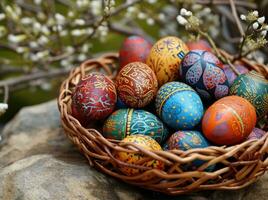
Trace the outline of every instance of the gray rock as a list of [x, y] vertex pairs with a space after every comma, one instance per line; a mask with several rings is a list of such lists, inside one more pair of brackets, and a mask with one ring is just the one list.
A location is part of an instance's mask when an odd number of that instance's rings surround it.
[[99, 200], [145, 200], [149, 199], [158, 200], [178, 200], [235, 200], [239, 199], [248, 200], [252, 199], [257, 200], [266, 200], [268, 195], [268, 175], [264, 176], [259, 182], [245, 189], [236, 191], [225, 191], [203, 192], [177, 197], [169, 197], [165, 195], [144, 190], [131, 186], [99, 172], [89, 166], [87, 160], [78, 152], [76, 148], [66, 137], [61, 127], [56, 101], [50, 102], [22, 109], [12, 121], [8, 123], [2, 132], [3, 141], [0, 145], [0, 199], [7, 200], [56, 200], [60, 199]]

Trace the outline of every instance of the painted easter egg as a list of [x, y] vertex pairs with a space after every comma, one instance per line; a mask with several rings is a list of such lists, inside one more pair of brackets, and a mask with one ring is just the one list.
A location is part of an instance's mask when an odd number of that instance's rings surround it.
[[189, 86], [183, 83], [179, 82], [170, 82], [163, 85], [159, 90], [157, 94], [155, 103], [156, 107], [156, 111], [159, 117], [169, 126], [176, 130], [180, 130], [191, 129], [197, 125], [200, 121], [203, 115], [203, 105], [201, 100], [197, 93]]
[[100, 73], [91, 73], [80, 81], [76, 87], [73, 94], [72, 99], [72, 107], [76, 107], [72, 110], [76, 110], [81, 116], [80, 118], [85, 118], [88, 120], [100, 120], [105, 118], [112, 113], [115, 107], [117, 96], [115, 86], [112, 80], [105, 75]]
[[181, 65], [180, 72], [181, 79], [186, 83], [194, 88], [199, 94], [203, 99], [207, 100], [218, 99], [228, 95], [229, 90], [229, 86], [227, 78], [223, 70], [223, 66], [219, 59], [214, 55], [210, 52], [201, 50], [193, 50], [188, 53], [184, 58]]
[[187, 42], [186, 44], [188, 48], [190, 51], [195, 50], [203, 50], [211, 52], [212, 51], [211, 47], [207, 41], [205, 40], [200, 39], [202, 40]]
[[[223, 67], [225, 74], [227, 77], [229, 85], [230, 86], [232, 85], [234, 81], [237, 77], [236, 73], [233, 71], [229, 65], [225, 64], [224, 66], [223, 64]], [[234, 65], [237, 70], [240, 74], [244, 74], [249, 72], [249, 71], [245, 66], [241, 65]]]
[[238, 77], [234, 82], [231, 88], [230, 89], [230, 94], [240, 96], [248, 100], [256, 109], [257, 114], [259, 118], [260, 118], [268, 113], [268, 80], [263, 76], [255, 71], [250, 71], [250, 72], [246, 74], [240, 75]]
[[[148, 157], [141, 153], [132, 153], [122, 152], [118, 152], [115, 156], [117, 159], [121, 161], [129, 164], [142, 166], [151, 168], [152, 169], [158, 169], [162, 170], [164, 167], [164, 163], [160, 161], [156, 160], [151, 160], [142, 162], [142, 160]], [[129, 136], [122, 140], [122, 142], [127, 142], [136, 144], [148, 150], [162, 150], [161, 146], [153, 139], [151, 137], [143, 135], [137, 134], [139, 135], [133, 135]], [[131, 167], [132, 166], [119, 166], [119, 170], [126, 175], [135, 175], [140, 174], [143, 170]]]
[[178, 38], [176, 37], [170, 36], [161, 39], [154, 44], [147, 59], [146, 64], [151, 68], [152, 68], [155, 73], [156, 74], [159, 86], [162, 86], [164, 83], [172, 81], [178, 79], [178, 72], [181, 62], [181, 61], [185, 55], [188, 51], [188, 48], [184, 42]]
[[247, 139], [248, 140], [255, 139], [259, 139], [264, 136], [267, 132], [266, 132], [263, 130], [255, 127], [250, 134]]
[[[191, 149], [200, 148], [205, 148], [209, 146], [210, 145], [206, 138], [198, 131], [178, 131], [171, 135], [170, 137], [165, 144], [163, 149], [166, 150], [171, 150], [176, 149], [186, 151]], [[184, 166], [185, 169], [189, 169], [194, 170], [196, 169], [203, 164], [204, 164], [204, 161], [200, 160], [195, 160], [191, 163], [189, 163], [185, 165]], [[206, 171], [210, 171], [214, 169], [214, 165], [209, 166]]]
[[152, 46], [152, 44], [143, 38], [139, 36], [130, 36], [124, 40], [123, 44], [119, 52], [119, 61], [120, 69], [126, 65], [132, 62], [141, 62], [145, 63], [148, 55]]
[[221, 99], [212, 104], [207, 110], [204, 115], [202, 122], [202, 129], [204, 134], [206, 138], [215, 144], [220, 145], [232, 145], [240, 143], [244, 141], [252, 131], [255, 126], [256, 122], [256, 115], [255, 108], [245, 99], [241, 97], [237, 96], [229, 96]]
[[103, 130], [103, 136], [107, 138], [121, 140], [126, 137], [130, 135], [141, 134], [150, 136], [158, 142], [161, 143], [166, 139], [168, 135], [168, 131], [164, 124], [154, 115], [144, 110], [124, 109], [119, 109], [111, 114], [104, 123]]
[[144, 107], [150, 103], [154, 98], [157, 92], [158, 86], [157, 80], [155, 75], [151, 68], [149, 68], [146, 64], [139, 62], [134, 62], [128, 64], [120, 70], [119, 74], [117, 75], [115, 84], [116, 84], [118, 95], [122, 102], [129, 107], [138, 108]]

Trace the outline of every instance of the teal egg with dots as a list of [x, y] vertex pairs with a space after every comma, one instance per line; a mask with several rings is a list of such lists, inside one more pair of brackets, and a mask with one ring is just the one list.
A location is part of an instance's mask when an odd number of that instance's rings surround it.
[[191, 87], [186, 84], [179, 82], [170, 82], [163, 85], [159, 90], [157, 94], [155, 103], [157, 115], [162, 119], [163, 123], [164, 122], [170, 127], [176, 130], [186, 130], [193, 129], [197, 125], [198, 125], [202, 118], [204, 111], [203, 105], [201, 100], [197, 93]]

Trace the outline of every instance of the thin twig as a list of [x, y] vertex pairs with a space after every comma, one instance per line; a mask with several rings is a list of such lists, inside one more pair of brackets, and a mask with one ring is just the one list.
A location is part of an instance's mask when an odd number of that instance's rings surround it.
[[235, 20], [239, 31], [242, 37], [244, 34], [245, 34], [242, 26], [237, 14], [237, 12], [235, 4], [233, 0], [229, 0], [230, 2], [231, 9]]
[[8, 85], [5, 85], [4, 88], [4, 98], [3, 102], [7, 104], [9, 99], [9, 89]]
[[[196, 0], [196, 3], [201, 4], [209, 4], [218, 5], [216, 4], [221, 5], [228, 5], [229, 3], [229, 1], [227, 0], [228, 1], [224, 0]], [[247, 1], [241, 0], [242, 1], [237, 0], [233, 2], [236, 4], [234, 5], [246, 7], [253, 9], [256, 9], [257, 7], [255, 3], [252, 3]]]

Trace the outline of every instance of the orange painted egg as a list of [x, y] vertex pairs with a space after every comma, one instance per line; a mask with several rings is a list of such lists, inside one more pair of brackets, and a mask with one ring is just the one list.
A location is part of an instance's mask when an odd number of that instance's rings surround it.
[[[164, 163], [160, 161], [152, 159], [147, 161], [148, 157], [141, 153], [118, 152], [115, 156], [117, 159], [125, 163], [135, 165], [141, 166], [148, 167], [152, 169], [158, 169], [162, 170], [164, 167]], [[122, 140], [122, 142], [127, 142], [136, 144], [148, 150], [162, 150], [161, 146], [153, 139], [151, 137], [144, 135], [136, 134], [138, 135], [133, 135], [129, 136]], [[129, 166], [120, 166], [119, 168], [121, 172], [127, 175], [136, 175], [142, 173], [144, 170], [136, 168]], [[144, 162], [141, 160], [145, 160]]]
[[159, 86], [161, 86], [165, 83], [176, 80], [179, 78], [179, 70], [180, 64], [186, 53], [187, 55], [188, 51], [188, 48], [184, 42], [178, 38], [176, 37], [170, 36], [161, 39], [154, 44], [146, 61], [146, 64], [151, 68], [152, 68], [155, 73], [156, 74]]
[[117, 88], [118, 95], [122, 102], [129, 107], [138, 108], [144, 107], [152, 101], [156, 95], [158, 87], [157, 79], [152, 69], [145, 64], [140, 62], [134, 62], [128, 64], [120, 70], [119, 74], [117, 75], [115, 83]]
[[212, 104], [207, 110], [204, 115], [202, 122], [202, 129], [205, 137], [213, 143], [219, 145], [232, 145], [240, 143], [247, 139], [248, 136], [252, 131], [255, 126], [256, 122], [256, 113], [255, 109], [246, 99], [236, 96], [229, 96], [221, 99]]

